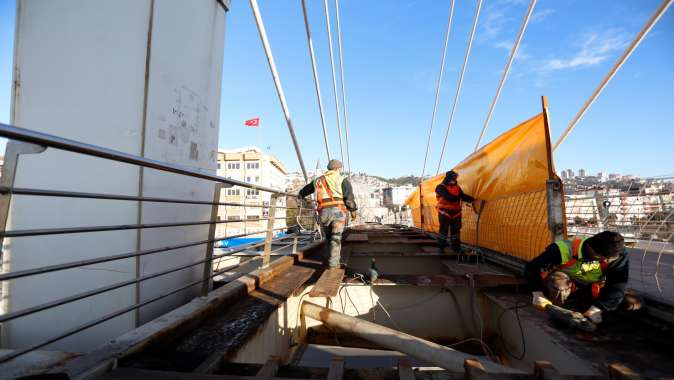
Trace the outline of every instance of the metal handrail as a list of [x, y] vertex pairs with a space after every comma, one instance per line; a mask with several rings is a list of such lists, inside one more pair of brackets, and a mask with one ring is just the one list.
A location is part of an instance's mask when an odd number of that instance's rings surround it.
[[[154, 278], [162, 276], [182, 270], [227, 256], [239, 252], [265, 244], [265, 242], [248, 245], [238, 248], [225, 254], [214, 256], [201, 260], [175, 267], [162, 271], [146, 275], [129, 280], [120, 282], [66, 297], [2, 315], [0, 317], [0, 323], [4, 323], [14, 319], [22, 317], [59, 306], [107, 292], [123, 287], [135, 284]], [[271, 241], [277, 241], [282, 238], [276, 238]], [[199, 282], [203, 282], [202, 278]]]
[[[266, 208], [273, 207], [269, 205], [249, 205], [241, 203], [229, 202], [215, 202], [191, 200], [186, 200], [175, 198], [165, 198], [155, 197], [133, 196], [110, 194], [66, 191], [23, 188], [0, 186], [0, 194], [24, 195], [73, 198], [92, 199], [135, 201], [183, 204], [209, 205], [239, 207]], [[301, 207], [296, 207], [276, 206], [277, 209], [298, 209]]]
[[160, 161], [138, 156], [91, 144], [81, 142], [27, 129], [0, 123], [0, 137], [18, 140], [30, 143], [62, 150], [115, 161], [127, 163], [149, 168], [202, 179], [209, 180], [228, 185], [237, 186], [278, 194], [290, 196], [298, 196], [278, 189], [271, 188], [210, 174], [180, 165], [164, 163]]
[[[146, 229], [170, 227], [176, 227], [202, 225], [224, 224], [231, 223], [240, 223], [248, 221], [247, 219], [238, 219], [236, 220], [206, 221], [187, 222], [167, 223], [141, 224], [113, 225], [104, 226], [82, 227], [53, 228], [16, 230], [0, 232], [0, 237], [9, 237], [13, 238], [18, 237], [38, 236], [49, 235], [97, 232], [139, 229]], [[259, 218], [251, 221], [260, 221], [269, 220], [269, 218]], [[284, 219], [286, 218], [274, 218], [274, 220]]]
[[[216, 237], [212, 239], [208, 239], [175, 245], [137, 251], [85, 260], [36, 268], [0, 274], [0, 282], [25, 277], [53, 272], [63, 270], [92, 265], [113, 261], [143, 256], [151, 254], [180, 249], [228, 239], [236, 238], [265, 233], [267, 230], [260, 230], [251, 232], [233, 235]], [[275, 231], [285, 229], [286, 227], [274, 228]]]

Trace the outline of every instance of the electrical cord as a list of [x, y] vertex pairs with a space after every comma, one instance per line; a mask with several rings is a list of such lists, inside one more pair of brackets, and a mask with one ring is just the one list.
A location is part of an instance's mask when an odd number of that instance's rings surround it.
[[[526, 353], [526, 344], [523, 327], [522, 326], [520, 317], [518, 312], [519, 308], [524, 307], [529, 304], [525, 302], [517, 302], [514, 306], [504, 309], [501, 313], [497, 319], [497, 325], [499, 332], [499, 338], [507, 354], [513, 358], [517, 360], [521, 360], [525, 357]], [[503, 334], [501, 326], [501, 321], [506, 312], [514, 309], [520, 331], [522, 346], [522, 353], [519, 355], [515, 355], [511, 352], [503, 338]]]

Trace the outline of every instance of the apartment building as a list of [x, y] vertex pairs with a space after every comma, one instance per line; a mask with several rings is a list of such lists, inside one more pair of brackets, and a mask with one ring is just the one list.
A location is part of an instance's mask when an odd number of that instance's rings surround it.
[[[261, 149], [254, 146], [249, 146], [243, 148], [219, 151], [217, 161], [217, 175], [270, 188], [285, 190], [287, 173], [286, 169], [275, 156], [263, 153]], [[260, 206], [270, 206], [271, 194], [267, 192], [235, 186], [221, 190], [221, 202], [244, 204], [250, 207], [220, 206], [218, 214], [219, 219], [229, 221], [229, 223], [218, 224], [216, 230], [216, 236], [230, 236], [257, 231], [262, 231], [266, 230], [269, 214], [269, 208]], [[286, 211], [283, 207], [276, 210], [275, 228], [281, 228], [286, 226], [285, 219]], [[277, 202], [277, 206], [285, 206], [285, 197], [280, 197]], [[246, 237], [249, 238], [262, 237], [263, 233]]]

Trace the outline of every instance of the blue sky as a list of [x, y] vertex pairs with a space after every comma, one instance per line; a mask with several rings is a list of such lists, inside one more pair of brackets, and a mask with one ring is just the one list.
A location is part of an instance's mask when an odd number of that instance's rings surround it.
[[[344, 62], [353, 170], [383, 176], [420, 175], [432, 107], [450, 1], [428, 0], [404, 1], [340, 0]], [[540, 95], [549, 96], [553, 143], [627, 45], [658, 6], [661, 0], [588, 1], [574, 0], [563, 1], [539, 0], [484, 141], [489, 140], [540, 111]], [[674, 42], [674, 10], [669, 9], [554, 156], [557, 169], [574, 168], [648, 176], [674, 173]], [[280, 158], [291, 171], [299, 168], [247, 0], [232, 0], [232, 10], [227, 14], [219, 147], [230, 148], [258, 143]], [[472, 151], [528, 4], [527, 0], [485, 0], [464, 84], [442, 166], [449, 169]], [[258, 0], [262, 12], [306, 165], [313, 169], [317, 159], [326, 162], [301, 9], [300, 0]], [[447, 64], [429, 162], [430, 170], [435, 171], [475, 9], [476, 1], [457, 1], [448, 52]], [[323, 5], [320, 0], [307, 0], [333, 155], [339, 153]], [[0, 0], [0, 122], [9, 122], [15, 1]], [[243, 126], [244, 120], [257, 116], [261, 117], [261, 132]]]

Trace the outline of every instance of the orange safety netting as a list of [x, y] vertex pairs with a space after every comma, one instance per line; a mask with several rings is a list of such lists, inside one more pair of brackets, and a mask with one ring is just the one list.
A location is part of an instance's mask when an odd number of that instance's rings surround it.
[[[534, 257], [552, 242], [552, 235], [548, 228], [547, 213], [546, 181], [554, 176], [552, 168], [549, 136], [543, 114], [539, 114], [501, 135], [468, 157], [453, 169], [459, 173], [459, 184], [465, 193], [476, 198], [475, 207], [464, 203], [461, 236], [463, 242], [528, 260]], [[435, 187], [445, 178], [443, 173], [423, 182], [417, 190], [407, 198], [406, 203], [411, 209], [415, 226], [438, 233], [439, 227], [436, 205]]]

